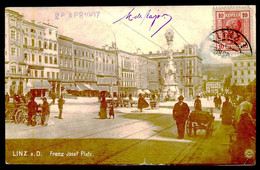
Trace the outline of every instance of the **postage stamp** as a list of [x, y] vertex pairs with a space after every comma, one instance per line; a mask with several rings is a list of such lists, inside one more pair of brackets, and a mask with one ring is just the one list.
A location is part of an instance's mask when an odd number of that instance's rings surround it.
[[251, 41], [250, 14], [250, 10], [241, 10], [231, 9], [229, 10], [215, 10], [214, 13], [214, 17], [215, 21], [214, 25], [215, 29], [215, 34], [216, 50], [219, 51], [240, 51], [238, 52], [247, 51], [251, 51], [250, 43]]

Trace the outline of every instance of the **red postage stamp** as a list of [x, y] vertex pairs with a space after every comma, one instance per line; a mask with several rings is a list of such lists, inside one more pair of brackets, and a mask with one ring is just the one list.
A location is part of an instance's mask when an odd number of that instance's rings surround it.
[[214, 14], [215, 18], [215, 34], [216, 46], [216, 50], [223, 51], [250, 51], [251, 34], [250, 29], [250, 10], [232, 10], [228, 11], [224, 10], [216, 10]]

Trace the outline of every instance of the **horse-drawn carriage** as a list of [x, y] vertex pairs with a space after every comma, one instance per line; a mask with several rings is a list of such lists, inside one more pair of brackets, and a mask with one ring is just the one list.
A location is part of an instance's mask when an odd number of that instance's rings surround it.
[[215, 117], [213, 116], [212, 112], [206, 111], [205, 111], [196, 110], [191, 112], [186, 123], [186, 132], [188, 136], [192, 136], [192, 130], [194, 134], [196, 137], [196, 134], [197, 130], [201, 129], [206, 130], [206, 136], [211, 136], [213, 131], [213, 127], [212, 123], [213, 123]]
[[[28, 119], [28, 103], [22, 103], [12, 102], [12, 101], [5, 104], [5, 121], [8, 122], [23, 123], [27, 123]], [[41, 123], [42, 108], [41, 105], [38, 105], [38, 109], [35, 116], [34, 114], [32, 117], [32, 121], [35, 122], [36, 125]]]

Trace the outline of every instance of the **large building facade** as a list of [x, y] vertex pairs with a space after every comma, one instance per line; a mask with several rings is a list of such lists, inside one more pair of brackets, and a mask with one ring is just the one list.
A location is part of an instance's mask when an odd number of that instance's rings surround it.
[[[55, 93], [59, 96], [64, 89], [84, 91], [108, 91], [111, 95], [120, 94], [138, 96], [138, 89], [147, 92], [155, 91], [160, 92], [165, 84], [165, 80], [166, 68], [169, 56], [167, 52], [162, 52], [145, 54], [141, 54], [140, 49], [136, 53], [132, 53], [117, 49], [116, 44], [112, 44], [112, 47], [97, 48], [89, 45], [74, 41], [73, 38], [59, 34], [58, 27], [44, 23], [37, 23], [23, 19], [23, 16], [14, 11], [6, 9], [5, 14], [5, 84], [6, 90], [9, 94], [18, 93], [26, 94], [29, 90], [33, 90], [36, 96], [43, 95], [48, 91], [50, 93]], [[202, 59], [198, 55], [196, 45], [187, 45], [182, 52], [176, 52], [172, 53], [174, 66], [176, 69], [176, 80], [181, 94], [190, 97], [194, 96], [200, 92], [202, 83], [201, 66]]]
[[236, 57], [232, 57], [232, 72], [231, 85], [236, 84], [234, 85], [242, 86], [246, 86], [256, 78], [256, 56], [255, 54], [253, 55], [243, 55]]

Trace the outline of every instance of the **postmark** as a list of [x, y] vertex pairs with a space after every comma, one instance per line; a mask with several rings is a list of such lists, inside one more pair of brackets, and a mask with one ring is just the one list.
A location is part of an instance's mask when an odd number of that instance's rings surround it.
[[251, 13], [250, 15], [250, 10], [244, 10], [236, 9], [224, 10], [220, 9], [214, 11], [214, 30], [212, 34], [214, 34], [215, 47], [216, 51], [237, 52], [241, 53], [246, 52], [252, 52], [252, 49], [250, 45], [251, 41], [251, 34], [250, 19]]

